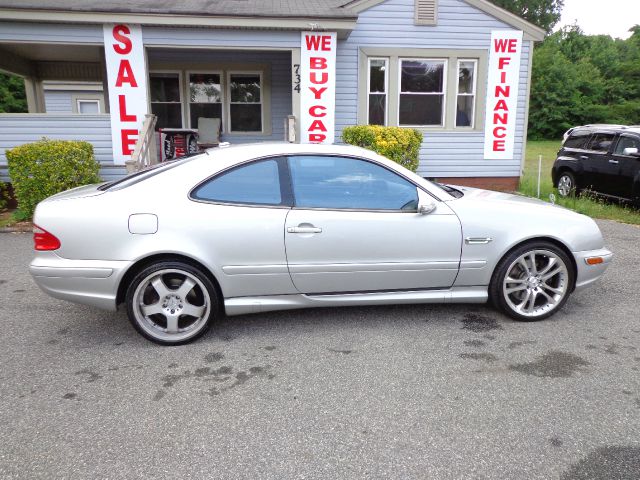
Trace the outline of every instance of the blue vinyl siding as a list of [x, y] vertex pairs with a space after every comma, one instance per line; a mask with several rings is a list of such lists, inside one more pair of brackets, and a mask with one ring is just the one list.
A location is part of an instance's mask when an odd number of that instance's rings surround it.
[[[337, 56], [336, 111], [336, 138], [340, 138], [343, 127], [357, 124], [358, 84], [358, 53], [360, 47], [398, 47], [399, 54], [403, 48], [488, 50], [490, 46], [491, 30], [513, 28], [461, 0], [438, 0], [438, 24], [434, 26], [418, 26], [414, 24], [414, 0], [388, 0], [359, 14], [356, 28], [347, 39], [339, 42]], [[484, 160], [484, 132], [425, 131], [420, 156], [419, 174], [426, 177], [467, 177], [520, 176], [527, 96], [527, 76], [530, 42], [524, 41], [521, 64], [514, 158], [510, 160]], [[485, 105], [477, 104], [477, 108], [484, 112]]]
[[[7, 164], [5, 150], [23, 144], [37, 141], [44, 137], [63, 140], [86, 140], [93, 144], [96, 160], [101, 163], [102, 169], [106, 166], [109, 171], [101, 171], [101, 176], [107, 177], [106, 173], [111, 173], [112, 161], [112, 153], [110, 119], [109, 115], [46, 114], [1, 114], [0, 119], [0, 181], [8, 181]], [[119, 173], [124, 173], [124, 168], [118, 168]]]
[[45, 90], [44, 94], [45, 106], [45, 111], [48, 113], [73, 113], [72, 104], [72, 92], [68, 91], [49, 91]]

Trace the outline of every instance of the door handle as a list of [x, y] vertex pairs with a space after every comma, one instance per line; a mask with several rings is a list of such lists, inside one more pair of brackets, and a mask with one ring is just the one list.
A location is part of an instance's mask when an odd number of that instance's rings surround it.
[[582, 160], [588, 160], [589, 158], [589, 157], [585, 155], [581, 155], [579, 158]]
[[288, 227], [287, 230], [288, 233], [295, 233], [299, 234], [310, 233], [320, 233], [322, 232], [322, 228], [316, 227], [310, 226], [312, 227], [303, 227], [297, 226], [299, 227]]
[[619, 161], [614, 159], [610, 159], [609, 162], [609, 163], [614, 164], [619, 164]]

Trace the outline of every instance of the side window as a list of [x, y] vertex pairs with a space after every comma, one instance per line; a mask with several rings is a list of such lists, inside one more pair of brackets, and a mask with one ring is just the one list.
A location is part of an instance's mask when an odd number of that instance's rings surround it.
[[624, 155], [624, 150], [627, 148], [637, 148], [640, 152], [640, 139], [636, 137], [625, 136], [621, 136], [618, 141], [614, 153], [617, 155]]
[[219, 175], [207, 181], [195, 189], [192, 194], [192, 198], [196, 199], [216, 202], [259, 205], [284, 205], [281, 190], [279, 163], [277, 159], [268, 159], [240, 166]]
[[345, 157], [327, 156], [296, 156], [288, 158], [296, 207], [309, 208], [385, 210], [397, 210], [416, 211], [418, 203], [417, 190], [416, 186], [382, 166], [363, 160]]
[[564, 148], [582, 149], [586, 148], [587, 141], [590, 139], [591, 131], [587, 130], [574, 130], [564, 144]]
[[595, 133], [592, 137], [588, 144], [587, 149], [589, 150], [601, 152], [608, 152], [615, 137], [615, 134], [611, 133]]

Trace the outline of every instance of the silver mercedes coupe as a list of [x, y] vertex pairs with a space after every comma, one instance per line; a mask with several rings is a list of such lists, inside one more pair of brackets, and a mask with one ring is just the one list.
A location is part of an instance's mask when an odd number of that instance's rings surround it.
[[222, 147], [188, 158], [162, 164], [113, 182], [78, 188], [52, 196], [39, 204], [34, 217], [35, 258], [29, 269], [40, 289], [57, 298], [114, 311], [124, 303], [133, 326], [145, 337], [160, 344], [174, 345], [189, 342], [202, 335], [219, 316], [311, 307], [420, 303], [491, 303], [515, 319], [529, 321], [547, 318], [562, 307], [571, 293], [591, 285], [603, 274], [612, 257], [595, 222], [586, 216], [537, 200], [509, 194], [435, 184], [370, 151], [356, 147], [276, 143]]

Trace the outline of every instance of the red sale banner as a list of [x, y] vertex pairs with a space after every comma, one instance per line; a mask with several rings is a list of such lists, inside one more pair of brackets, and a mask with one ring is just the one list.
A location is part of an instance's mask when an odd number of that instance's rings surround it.
[[104, 35], [105, 57], [108, 83], [114, 164], [121, 165], [131, 158], [147, 109], [147, 82], [141, 29], [140, 25], [116, 24], [105, 24], [103, 27]]
[[337, 34], [333, 32], [302, 32], [301, 53], [301, 61], [300, 102], [301, 108], [300, 121], [301, 143], [322, 143], [329, 144], [334, 142], [335, 126], [335, 91]]
[[492, 31], [489, 62], [488, 83], [485, 126], [485, 138], [484, 159], [512, 159], [514, 150], [516, 124], [517, 102], [519, 86], [521, 56], [523, 32], [519, 31]]

